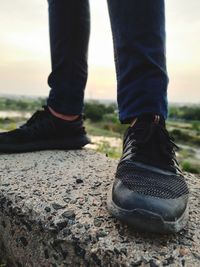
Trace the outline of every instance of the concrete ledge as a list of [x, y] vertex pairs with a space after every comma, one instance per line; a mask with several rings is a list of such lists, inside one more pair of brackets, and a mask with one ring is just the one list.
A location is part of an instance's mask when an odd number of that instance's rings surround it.
[[84, 149], [79, 151], [51, 151], [33, 153], [10, 155], [0, 155], [0, 258], [7, 261], [9, 266], [90, 266], [152, 266], [177, 266], [200, 267], [200, 177], [188, 174], [188, 182], [191, 188], [190, 209], [190, 221], [188, 227], [179, 234], [167, 236], [139, 233], [126, 227], [109, 215], [106, 209], [106, 194], [112, 183], [117, 162], [93, 151]]

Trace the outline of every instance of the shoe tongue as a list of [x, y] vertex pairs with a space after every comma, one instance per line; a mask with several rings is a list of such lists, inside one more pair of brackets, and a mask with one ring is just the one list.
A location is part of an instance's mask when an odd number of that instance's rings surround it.
[[165, 127], [165, 121], [163, 117], [159, 115], [147, 113], [148, 114], [143, 114], [139, 116], [138, 116], [136, 121], [132, 126], [133, 128], [136, 124], [137, 125], [141, 123], [149, 123], [147, 124], [152, 123], [159, 124]]

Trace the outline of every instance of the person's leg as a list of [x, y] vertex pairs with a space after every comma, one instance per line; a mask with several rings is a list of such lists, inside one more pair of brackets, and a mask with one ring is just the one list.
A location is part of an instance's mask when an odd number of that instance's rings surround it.
[[108, 208], [112, 215], [132, 226], [143, 231], [168, 232], [178, 232], [185, 226], [188, 216], [187, 208], [188, 196], [188, 188], [177, 162], [175, 152], [176, 147], [165, 126], [165, 120], [167, 117], [167, 90], [168, 78], [166, 69], [165, 48], [165, 25], [164, 0], [108, 0], [113, 35], [116, 67], [118, 87], [118, 93], [119, 115], [121, 122], [126, 122], [131, 123], [124, 136], [122, 156], [118, 165], [111, 194], [108, 198]]
[[108, 0], [108, 4], [111, 23], [113, 36], [118, 88], [118, 95], [119, 117], [122, 122], [128, 122], [133, 118], [144, 113], [152, 113], [162, 115], [165, 119], [167, 116], [167, 90], [168, 78], [166, 69], [165, 46], [165, 23], [164, 0], [156, 0], [152, 1], [146, 0], [117, 0]]
[[90, 22], [89, 5], [88, 0], [48, 0], [49, 6], [50, 38], [52, 66], [52, 72], [49, 77], [49, 83], [51, 90], [47, 102], [47, 106], [42, 110], [37, 112], [22, 126], [12, 131], [0, 133], [0, 152], [24, 152], [49, 149], [75, 149], [83, 147], [90, 142], [83, 125], [83, 119], [82, 114], [84, 91], [87, 79], [87, 57], [90, 28]]
[[51, 89], [47, 103], [55, 112], [65, 115], [76, 115], [82, 113], [83, 105], [84, 91], [87, 79], [87, 66], [88, 46], [90, 31], [90, 17], [89, 4], [88, 0], [48, 0], [49, 6], [49, 16], [50, 36], [52, 71], [49, 77], [48, 82]]

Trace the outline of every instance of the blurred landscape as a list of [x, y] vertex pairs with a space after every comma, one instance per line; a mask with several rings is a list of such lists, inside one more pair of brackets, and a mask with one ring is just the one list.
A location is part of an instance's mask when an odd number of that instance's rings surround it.
[[[127, 125], [122, 125], [118, 120], [118, 112], [116, 103], [108, 101], [102, 101], [88, 100], [85, 104], [84, 113], [86, 118], [85, 125], [88, 133], [92, 139], [92, 144], [87, 146], [107, 155], [109, 157], [118, 159], [120, 157], [122, 146], [122, 140], [123, 134], [127, 127]], [[194, 173], [200, 173], [200, 109], [199, 105], [191, 105], [171, 104], [169, 107], [169, 116], [167, 122], [167, 127], [170, 133], [174, 138], [180, 149], [177, 152], [177, 156], [181, 166], [184, 171], [188, 171]], [[42, 107], [46, 103], [45, 98], [12, 97], [2, 96], [0, 99], [0, 130], [2, 131], [11, 130], [22, 124], [25, 120], [31, 116], [33, 112]]]

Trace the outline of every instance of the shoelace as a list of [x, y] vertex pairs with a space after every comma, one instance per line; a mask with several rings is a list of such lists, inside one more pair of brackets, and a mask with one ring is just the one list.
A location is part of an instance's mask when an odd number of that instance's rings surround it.
[[[52, 132], [57, 133], [57, 127], [53, 120], [52, 121], [52, 117], [50, 114], [47, 106], [43, 106], [43, 110], [39, 110], [34, 113], [31, 117], [32, 118], [28, 119], [26, 123], [19, 127], [22, 129], [26, 131], [28, 131], [29, 134], [33, 136], [36, 134], [38, 134], [41, 129], [43, 133], [49, 134], [49, 130]], [[81, 117], [79, 124], [74, 124], [68, 125], [69, 129], [70, 131], [70, 129], [74, 131], [74, 135], [76, 132], [81, 133], [86, 133], [85, 128], [82, 124], [83, 117]]]
[[31, 125], [32, 124], [40, 118], [44, 116], [41, 115], [44, 115], [44, 111], [46, 110], [39, 110], [37, 111], [32, 115], [30, 119], [28, 119], [28, 121], [23, 125], [22, 126], [22, 127]]
[[[174, 138], [170, 136], [166, 128], [161, 125], [157, 123], [153, 123], [146, 124], [148, 123], [139, 123], [136, 127], [128, 128], [130, 129], [128, 130], [132, 132], [128, 135], [130, 141], [127, 143], [131, 142], [130, 144], [132, 147], [131, 152], [136, 159], [138, 152], [139, 154], [142, 149], [143, 151], [148, 148], [148, 144], [151, 140], [151, 139], [156, 137], [157, 143], [157, 147], [158, 147], [163, 159], [170, 165], [180, 171], [179, 165], [176, 159], [176, 155], [175, 153], [179, 148], [174, 142]], [[126, 137], [125, 139], [125, 144], [126, 142]]]

